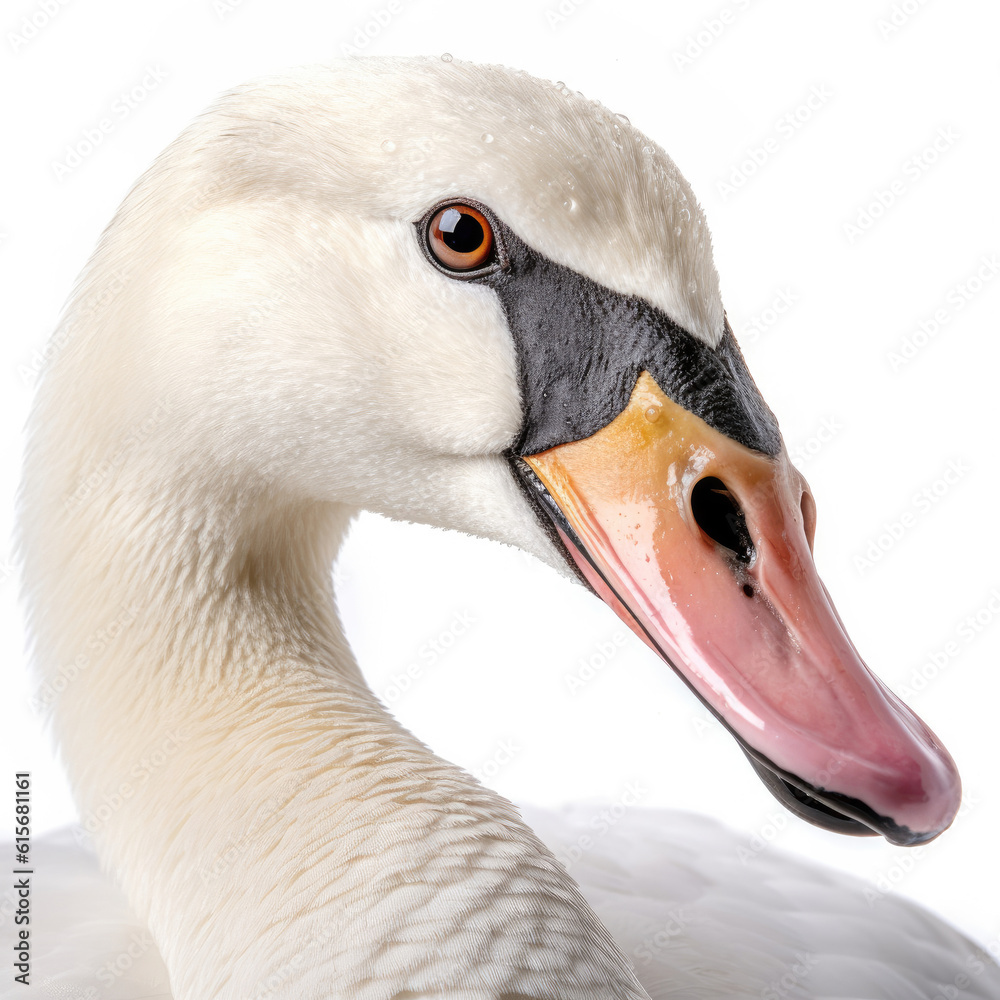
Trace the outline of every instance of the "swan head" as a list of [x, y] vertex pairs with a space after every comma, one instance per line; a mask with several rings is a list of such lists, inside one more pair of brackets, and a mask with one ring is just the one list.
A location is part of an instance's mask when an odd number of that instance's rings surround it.
[[919, 844], [946, 829], [958, 808], [959, 785], [954, 763], [929, 730], [872, 676], [847, 636], [813, 563], [814, 502], [746, 368], [726, 320], [704, 217], [690, 188], [666, 153], [623, 119], [577, 94], [506, 69], [432, 60], [369, 59], [311, 70], [235, 90], [184, 132], [137, 184], [103, 239], [66, 322], [71, 334], [43, 384], [40, 412], [86, 414], [87, 438], [73, 430], [45, 453], [76, 456], [70, 487], [133, 429], [153, 425], [112, 471], [120, 499], [180, 482], [188, 499], [212, 496], [233, 524], [245, 522], [277, 546], [282, 534], [262, 525], [263, 510], [342, 505], [464, 530], [519, 546], [585, 582], [672, 668], [735, 736], [765, 783], [792, 811], [829, 829]]

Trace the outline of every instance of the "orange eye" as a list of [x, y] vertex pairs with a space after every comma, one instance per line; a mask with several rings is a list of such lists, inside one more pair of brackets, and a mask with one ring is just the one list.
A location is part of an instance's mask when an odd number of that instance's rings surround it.
[[459, 271], [468, 271], [480, 268], [489, 263], [492, 257], [494, 241], [491, 225], [483, 214], [469, 205], [459, 203], [443, 207], [435, 214], [428, 225], [427, 240], [431, 253], [440, 264], [449, 269]]

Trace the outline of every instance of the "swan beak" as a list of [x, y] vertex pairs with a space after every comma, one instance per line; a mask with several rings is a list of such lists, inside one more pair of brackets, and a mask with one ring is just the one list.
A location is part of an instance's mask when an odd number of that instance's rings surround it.
[[946, 830], [959, 808], [960, 782], [954, 762], [929, 729], [870, 672], [847, 635], [818, 573], [812, 556], [813, 502], [805, 482], [783, 451], [774, 459], [738, 444], [668, 398], [648, 373], [641, 373], [625, 410], [593, 436], [525, 457], [523, 471], [575, 563], [590, 585], [653, 650], [668, 662], [737, 739], [770, 790], [795, 813], [825, 828], [859, 835], [881, 834], [894, 844], [922, 844]]

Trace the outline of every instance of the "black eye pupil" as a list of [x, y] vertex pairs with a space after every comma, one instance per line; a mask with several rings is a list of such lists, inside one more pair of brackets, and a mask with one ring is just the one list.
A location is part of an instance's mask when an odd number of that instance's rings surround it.
[[472, 215], [463, 213], [456, 209], [448, 209], [443, 214], [438, 225], [443, 242], [451, 249], [456, 252], [465, 254], [474, 252], [482, 246], [485, 238], [485, 232], [480, 222]]

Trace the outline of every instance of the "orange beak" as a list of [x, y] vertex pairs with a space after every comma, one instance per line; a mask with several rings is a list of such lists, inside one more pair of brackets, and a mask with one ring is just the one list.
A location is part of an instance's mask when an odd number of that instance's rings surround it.
[[641, 373], [625, 410], [593, 436], [525, 457], [536, 492], [574, 562], [591, 586], [653, 650], [666, 660], [736, 737], [769, 788], [794, 812], [829, 829], [858, 834], [880, 833], [895, 844], [918, 844], [934, 838], [950, 824], [959, 806], [960, 783], [954, 762], [927, 727], [872, 675], [849, 640], [812, 559], [813, 503], [806, 484], [783, 451], [774, 459], [741, 446], [665, 396], [649, 373]]

